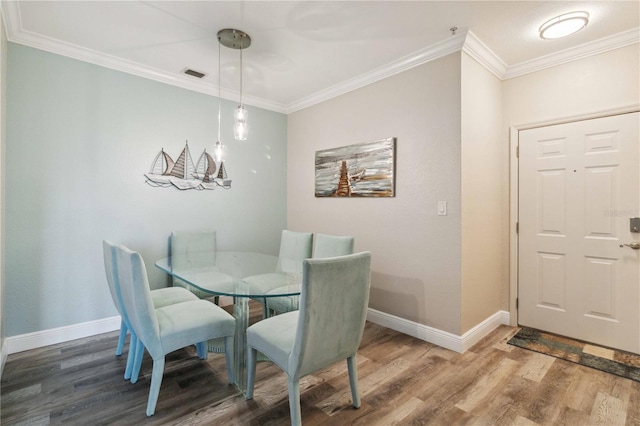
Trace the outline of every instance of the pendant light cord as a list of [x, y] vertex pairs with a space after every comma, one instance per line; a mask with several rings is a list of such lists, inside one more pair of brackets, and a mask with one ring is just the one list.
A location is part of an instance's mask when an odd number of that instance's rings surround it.
[[221, 54], [220, 40], [219, 39], [218, 50], [218, 78], [219, 98], [218, 119], [218, 142], [220, 142], [221, 129], [221, 66], [220, 62]]
[[240, 42], [240, 106], [244, 105], [243, 104], [242, 102], [243, 84], [243, 42], [244, 36], [242, 36]]

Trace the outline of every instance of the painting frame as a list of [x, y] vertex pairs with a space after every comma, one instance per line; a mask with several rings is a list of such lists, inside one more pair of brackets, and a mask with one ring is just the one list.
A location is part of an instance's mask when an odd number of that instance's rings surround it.
[[396, 149], [397, 141], [396, 137], [389, 137], [384, 139], [315, 151], [315, 198], [386, 198], [395, 197], [396, 165]]

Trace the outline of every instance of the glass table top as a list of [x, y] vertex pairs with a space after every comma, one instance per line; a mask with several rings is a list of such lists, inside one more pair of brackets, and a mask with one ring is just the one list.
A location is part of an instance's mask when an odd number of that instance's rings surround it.
[[276, 256], [253, 252], [229, 251], [218, 251], [201, 256], [193, 256], [169, 257], [158, 260], [155, 265], [170, 275], [183, 281], [205, 292], [217, 295], [254, 298], [292, 296], [300, 294], [300, 284], [302, 276], [302, 261], [280, 258]]

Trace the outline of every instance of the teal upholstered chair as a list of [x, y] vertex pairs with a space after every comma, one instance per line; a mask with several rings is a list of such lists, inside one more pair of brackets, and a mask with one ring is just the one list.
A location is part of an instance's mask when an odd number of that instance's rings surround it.
[[[354, 238], [349, 236], [337, 236], [322, 234], [315, 234], [314, 239], [315, 246], [313, 252], [313, 258], [323, 258], [347, 255], [353, 253], [354, 247]], [[283, 313], [298, 309], [299, 296], [284, 296], [282, 297], [266, 297], [267, 311], [268, 315]]]
[[202, 359], [207, 359], [206, 341], [215, 338], [224, 337], [227, 371], [229, 382], [233, 382], [232, 362], [233, 340], [235, 329], [235, 319], [228, 313], [217, 305], [205, 300], [196, 300], [171, 305], [156, 309], [153, 305], [144, 261], [139, 253], [134, 252], [123, 246], [115, 246], [117, 272], [116, 288], [120, 293], [126, 315], [138, 339], [134, 369], [140, 365], [145, 347], [153, 360], [153, 366], [149, 396], [146, 412], [148, 417], [154, 414], [165, 367], [165, 355], [178, 349], [196, 344], [198, 356]]
[[254, 324], [247, 329], [248, 360], [247, 371], [247, 399], [252, 399], [254, 391], [257, 351], [263, 353], [287, 374], [291, 421], [293, 425], [301, 425], [300, 393], [299, 384], [300, 378], [324, 368], [336, 362], [346, 359], [348, 368], [353, 404], [356, 408], [361, 406], [357, 382], [356, 353], [361, 341], [365, 323], [369, 297], [371, 257], [369, 251], [345, 256], [321, 259], [309, 259], [304, 262], [304, 267], [299, 310], [271, 317]]
[[[216, 230], [206, 231], [173, 231], [170, 238], [170, 250], [172, 258], [172, 267], [176, 268], [185, 267], [197, 267], [214, 265], [217, 247], [216, 236]], [[173, 277], [173, 286], [184, 287], [202, 299], [211, 298], [212, 294], [203, 291], [190, 285], [179, 278]], [[217, 305], [219, 302], [219, 297], [215, 295], [214, 300]]]
[[[106, 277], [113, 302], [121, 317], [121, 327], [116, 352], [117, 357], [122, 354], [127, 333], [130, 333], [130, 344], [124, 378], [131, 379], [132, 373], [137, 377], [138, 372], [133, 373], [132, 369], [135, 353], [135, 349], [137, 342], [137, 338], [131, 327], [116, 289], [117, 269], [114, 252], [115, 248], [115, 244], [106, 240], [103, 243], [103, 255]], [[181, 303], [186, 301], [199, 300], [196, 296], [190, 292], [182, 288], [177, 287], [175, 288], [163, 288], [150, 291], [153, 305], [156, 309], [157, 308], [177, 303]]]
[[[255, 291], [263, 294], [267, 294], [269, 290], [286, 285], [290, 277], [279, 272], [290, 273], [302, 273], [302, 264], [303, 260], [311, 257], [313, 238], [313, 233], [297, 232], [286, 230], [282, 230], [279, 254], [279, 261], [276, 272], [257, 275], [245, 278], [245, 281], [249, 283]], [[263, 306], [263, 318], [268, 318], [267, 301], [264, 297], [258, 299]]]
[[315, 235], [315, 245], [313, 254], [313, 258], [323, 258], [341, 256], [353, 254], [354, 246], [354, 238], [350, 236], [339, 236], [327, 235], [319, 233]]

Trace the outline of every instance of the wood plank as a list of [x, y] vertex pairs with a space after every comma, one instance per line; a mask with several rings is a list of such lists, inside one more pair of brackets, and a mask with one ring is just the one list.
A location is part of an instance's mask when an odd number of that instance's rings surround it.
[[532, 380], [539, 383], [544, 377], [548, 370], [556, 359], [552, 357], [541, 354], [534, 353], [531, 357], [521, 368], [518, 372], [519, 375], [525, 379]]
[[624, 424], [626, 419], [626, 405], [619, 399], [605, 393], [599, 392], [594, 403], [590, 418], [590, 423], [594, 425]]

